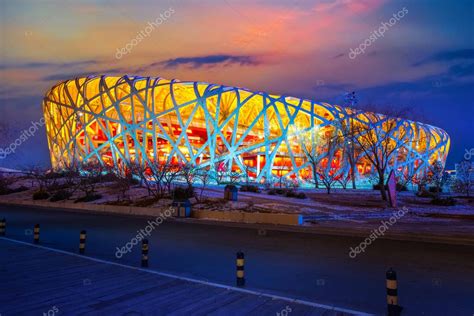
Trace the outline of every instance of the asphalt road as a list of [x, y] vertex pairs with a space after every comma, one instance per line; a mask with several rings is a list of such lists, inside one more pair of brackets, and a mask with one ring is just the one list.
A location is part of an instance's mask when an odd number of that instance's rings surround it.
[[[231, 285], [235, 285], [235, 253], [241, 249], [245, 254], [245, 270], [248, 288], [313, 301], [319, 303], [354, 309], [377, 314], [385, 314], [385, 271], [392, 266], [398, 274], [399, 302], [404, 308], [403, 315], [474, 315], [474, 247], [469, 247], [383, 240], [377, 240], [354, 259], [349, 257], [349, 249], [358, 245], [362, 240], [358, 238], [336, 237], [269, 231], [266, 236], [259, 236], [255, 229], [249, 229], [169, 222], [165, 221], [148, 236], [150, 247], [150, 269]], [[87, 229], [87, 242], [86, 255], [136, 266], [140, 264], [141, 248], [139, 244], [120, 258], [116, 257], [117, 249], [125, 246], [141, 229], [145, 231], [149, 219], [134, 217], [63, 212], [23, 207], [0, 206], [0, 218], [7, 218], [7, 237], [25, 241], [33, 241], [33, 226], [38, 222], [41, 226], [41, 244], [77, 253], [80, 229]], [[84, 282], [95, 282], [84, 275]]]

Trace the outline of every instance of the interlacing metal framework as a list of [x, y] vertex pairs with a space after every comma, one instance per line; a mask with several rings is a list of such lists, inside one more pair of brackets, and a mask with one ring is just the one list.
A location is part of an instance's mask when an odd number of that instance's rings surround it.
[[[328, 135], [344, 135], [344, 129], [350, 126], [365, 126], [370, 115], [380, 118], [375, 130], [380, 136], [384, 131], [385, 116], [297, 98], [250, 91], [241, 88], [198, 82], [185, 82], [160, 78], [124, 76], [91, 76], [66, 81], [58, 84], [47, 92], [43, 104], [47, 134], [53, 168], [60, 168], [78, 161], [95, 161], [116, 167], [119, 171], [133, 162], [152, 168], [161, 163], [188, 163], [213, 172], [223, 171], [245, 173], [254, 181], [261, 182], [282, 179], [308, 184], [313, 173], [312, 155], [317, 155], [323, 173], [337, 173], [340, 178], [349, 177], [352, 165], [358, 182], [367, 179], [375, 171], [361, 150], [354, 154], [355, 163], [349, 163], [344, 148], [350, 148], [350, 138], [342, 136], [337, 146], [326, 147]], [[424, 169], [436, 159], [444, 164], [449, 148], [449, 136], [442, 130], [432, 126], [407, 120], [398, 119], [396, 129], [390, 131], [389, 140], [400, 147], [391, 158], [391, 168], [404, 173]]]

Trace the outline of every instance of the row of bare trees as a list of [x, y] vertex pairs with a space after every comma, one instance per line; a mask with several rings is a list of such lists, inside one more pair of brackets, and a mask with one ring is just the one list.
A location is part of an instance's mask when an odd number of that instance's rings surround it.
[[396, 115], [382, 115], [371, 112], [364, 112], [346, 108], [343, 116], [335, 119], [335, 123], [321, 127], [317, 126], [296, 134], [296, 139], [306, 158], [312, 172], [312, 180], [317, 188], [321, 184], [326, 188], [328, 194], [335, 184], [340, 183], [345, 189], [350, 181], [355, 190], [356, 184], [357, 164], [361, 162], [370, 167], [374, 179], [383, 200], [387, 200], [387, 194], [385, 188], [388, 173], [399, 159], [403, 159], [404, 147], [413, 146], [414, 139], [408, 135], [410, 128], [407, 122]]
[[66, 166], [56, 171], [39, 166], [32, 166], [25, 168], [24, 176], [32, 181], [32, 187], [36, 188], [36, 192], [44, 197], [59, 194], [58, 199], [65, 199], [71, 197], [74, 193], [79, 191], [86, 200], [98, 195], [97, 190], [100, 183], [107, 181], [113, 173], [112, 168], [94, 161], [90, 161], [76, 165]]

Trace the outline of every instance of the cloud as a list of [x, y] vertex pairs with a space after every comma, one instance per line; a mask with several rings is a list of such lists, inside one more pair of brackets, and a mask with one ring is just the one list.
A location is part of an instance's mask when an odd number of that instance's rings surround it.
[[13, 69], [34, 69], [38, 68], [59, 67], [70, 67], [85, 66], [92, 65], [98, 62], [94, 60], [82, 60], [84, 61], [68, 62], [64, 63], [44, 62], [38, 62], [16, 63], [6, 63], [0, 64], [0, 70]]
[[442, 62], [466, 59], [474, 59], [474, 49], [458, 49], [460, 50], [456, 50], [442, 51], [437, 53], [429, 57], [417, 62], [412, 65], [415, 67], [430, 63]]
[[473, 76], [474, 74], [474, 63], [469, 63], [471, 64], [459, 64], [451, 66], [448, 71], [449, 74], [455, 77], [464, 77]]
[[329, 0], [327, 1], [322, 1], [316, 4], [314, 10], [319, 13], [332, 11], [339, 10], [343, 11], [347, 11], [351, 13], [361, 13], [368, 12], [372, 11], [376, 9], [382, 4], [383, 4], [384, 0]]
[[126, 70], [121, 68], [109, 68], [111, 69], [106, 69], [98, 71], [81, 72], [77, 72], [55, 73], [48, 75], [42, 77], [41, 80], [50, 81], [62, 81], [76, 78], [83, 77], [99, 75], [116, 75], [120, 76], [125, 73], [126, 73]]
[[245, 65], [257, 65], [261, 63], [254, 56], [238, 55], [234, 55], [216, 54], [218, 55], [213, 55], [193, 57], [181, 57], [150, 64], [147, 68], [155, 66], [162, 66], [166, 68], [174, 68], [178, 67], [182, 65], [189, 66], [192, 68], [200, 68], [206, 66], [210, 66], [210, 67], [219, 65], [223, 66], [238, 65], [244, 66]]
[[62, 81], [76, 78], [89, 76], [98, 74], [94, 72], [89, 72], [87, 73], [58, 73], [45, 76], [41, 78], [42, 80], [49, 81]]

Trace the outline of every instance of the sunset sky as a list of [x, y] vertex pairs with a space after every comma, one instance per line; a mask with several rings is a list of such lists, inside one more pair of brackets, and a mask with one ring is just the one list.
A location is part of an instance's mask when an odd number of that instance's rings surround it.
[[[216, 0], [134, 1], [112, 0], [55, 1], [43, 0], [0, 0], [0, 121], [9, 121], [13, 130], [1, 146], [15, 140], [20, 132], [42, 117], [41, 102], [45, 91], [59, 81], [89, 74], [141, 75], [216, 83], [340, 104], [344, 102], [343, 93], [356, 90], [361, 103], [397, 108], [409, 107], [412, 116], [421, 121], [443, 128], [451, 136], [452, 145], [448, 160], [448, 169], [463, 158], [465, 151], [474, 148], [473, 128], [474, 106], [474, 1], [462, 0], [453, 1], [427, 0], [394, 1], [372, 0], [266, 0], [258, 1]], [[50, 163], [45, 134], [42, 129], [18, 149], [17, 153], [0, 161], [0, 166], [26, 165], [36, 160]], [[368, 46], [365, 52], [351, 58], [348, 54], [403, 9], [407, 13]], [[146, 37], [142, 35], [150, 21], [156, 24]], [[124, 47], [130, 48], [126, 54], [117, 53]]]

